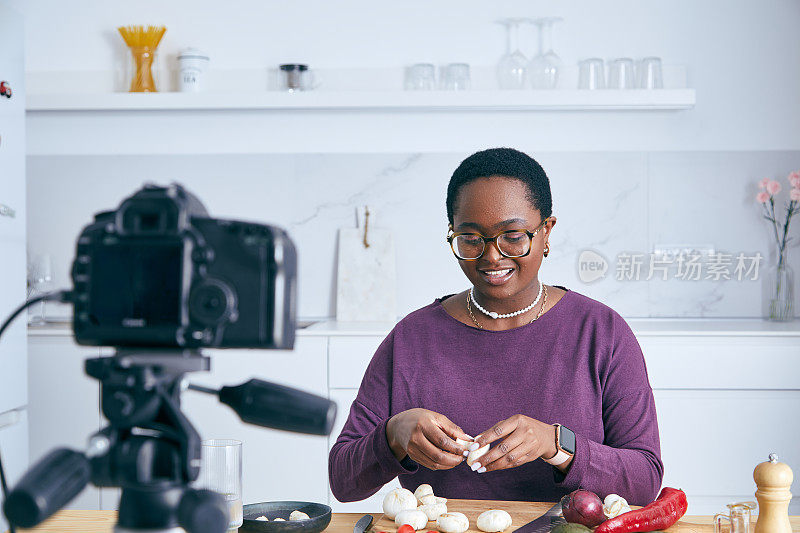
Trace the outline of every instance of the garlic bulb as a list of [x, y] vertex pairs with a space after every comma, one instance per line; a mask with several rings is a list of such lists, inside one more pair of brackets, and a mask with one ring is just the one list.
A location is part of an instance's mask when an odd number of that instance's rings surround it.
[[264, 515], [258, 517], [254, 520], [261, 521], [269, 521], [268, 517], [267, 517]]
[[428, 494], [419, 499], [420, 504], [423, 505], [437, 504], [437, 503], [441, 504], [445, 504], [447, 502], [447, 498], [439, 497], [432, 494]]
[[614, 518], [620, 515], [632, 511], [626, 499], [616, 494], [608, 494], [604, 500], [603, 509], [605, 516], [609, 519]]
[[417, 500], [413, 493], [409, 490], [404, 488], [399, 488], [393, 490], [386, 495], [383, 501], [383, 510], [386, 517], [390, 519], [394, 519], [400, 511], [407, 510], [415, 510], [417, 507]]
[[272, 521], [285, 521], [285, 519], [281, 518], [276, 518]]
[[437, 520], [437, 527], [441, 533], [465, 533], [469, 528], [469, 520], [463, 513], [457, 512], [448, 512], [450, 513], [445, 513], [439, 516]]
[[470, 466], [481, 457], [487, 453], [490, 445], [488, 443], [482, 447], [474, 451], [469, 453], [466, 462]]
[[431, 485], [427, 484], [422, 484], [415, 490], [414, 495], [421, 504], [421, 498], [427, 495], [434, 495]]
[[309, 520], [310, 518], [307, 514], [298, 510], [293, 510], [289, 517], [289, 520], [292, 521]]
[[497, 533], [507, 530], [512, 524], [512, 519], [509, 513], [503, 510], [489, 510], [479, 514], [476, 523], [479, 530], [489, 533]]
[[425, 504], [420, 506], [418, 509], [426, 514], [429, 521], [436, 521], [439, 516], [447, 512], [447, 507], [445, 503], [440, 503], [436, 502], [436, 503]]
[[411, 526], [416, 530], [424, 529], [427, 525], [428, 517], [425, 512], [417, 509], [413, 509], [409, 510], [404, 510], [399, 512], [394, 519], [395, 523], [398, 527], [407, 524]]

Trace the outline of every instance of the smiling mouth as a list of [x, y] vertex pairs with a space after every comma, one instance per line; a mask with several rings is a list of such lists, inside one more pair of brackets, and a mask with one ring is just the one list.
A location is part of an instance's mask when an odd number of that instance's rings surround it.
[[511, 268], [507, 268], [505, 269], [501, 269], [489, 270], [479, 269], [482, 278], [488, 282], [489, 284], [496, 285], [502, 284], [508, 281], [512, 276], [515, 269]]

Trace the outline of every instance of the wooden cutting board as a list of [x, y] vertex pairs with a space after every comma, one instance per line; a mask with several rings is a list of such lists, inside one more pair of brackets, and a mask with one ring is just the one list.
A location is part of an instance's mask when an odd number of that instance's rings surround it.
[[[447, 504], [448, 511], [455, 511], [463, 513], [469, 518], [470, 528], [466, 533], [482, 533], [475, 525], [477, 518], [482, 512], [492, 509], [499, 509], [506, 510], [512, 516], [512, 527], [504, 533], [510, 533], [525, 524], [544, 514], [554, 504], [548, 503], [509, 501], [448, 499]], [[713, 532], [713, 526], [688, 523], [683, 521], [679, 522], [667, 530], [668, 533], [702, 533]], [[394, 533], [397, 529], [393, 520], [382, 515], [372, 526], [372, 533], [378, 533], [383, 532]], [[436, 530], [436, 522], [429, 522], [427, 530]]]

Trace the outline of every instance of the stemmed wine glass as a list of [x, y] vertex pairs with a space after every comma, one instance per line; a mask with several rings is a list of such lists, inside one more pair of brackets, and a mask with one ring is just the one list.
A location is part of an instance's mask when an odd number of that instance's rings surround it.
[[522, 18], [508, 18], [497, 21], [500, 24], [504, 25], [506, 29], [506, 52], [500, 59], [497, 65], [497, 76], [499, 85], [501, 89], [524, 89], [526, 80], [526, 71], [527, 59], [521, 51], [519, 47], [519, 25], [526, 20]]
[[533, 57], [528, 66], [528, 72], [531, 82], [532, 89], [556, 89], [558, 82], [558, 77], [562, 62], [558, 55], [553, 51], [552, 40], [552, 28], [554, 23], [562, 21], [562, 17], [544, 17], [540, 18], [532, 19], [527, 20], [538, 27], [539, 41], [539, 50], [537, 55]]
[[[27, 277], [27, 294], [28, 298], [34, 297], [44, 294], [53, 290], [54, 286], [52, 274], [52, 262], [51, 255], [47, 253], [33, 255], [29, 257]], [[43, 301], [39, 303], [38, 312], [32, 310], [29, 314], [30, 319], [29, 324], [42, 325], [47, 322], [45, 302]]]

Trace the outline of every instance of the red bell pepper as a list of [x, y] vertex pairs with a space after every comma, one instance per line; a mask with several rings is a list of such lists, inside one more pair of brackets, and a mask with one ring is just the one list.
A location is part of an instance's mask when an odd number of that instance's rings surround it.
[[665, 487], [655, 501], [640, 509], [628, 512], [603, 522], [595, 531], [595, 533], [622, 533], [647, 532], [666, 529], [672, 526], [686, 513], [688, 506], [686, 495], [683, 490]]

